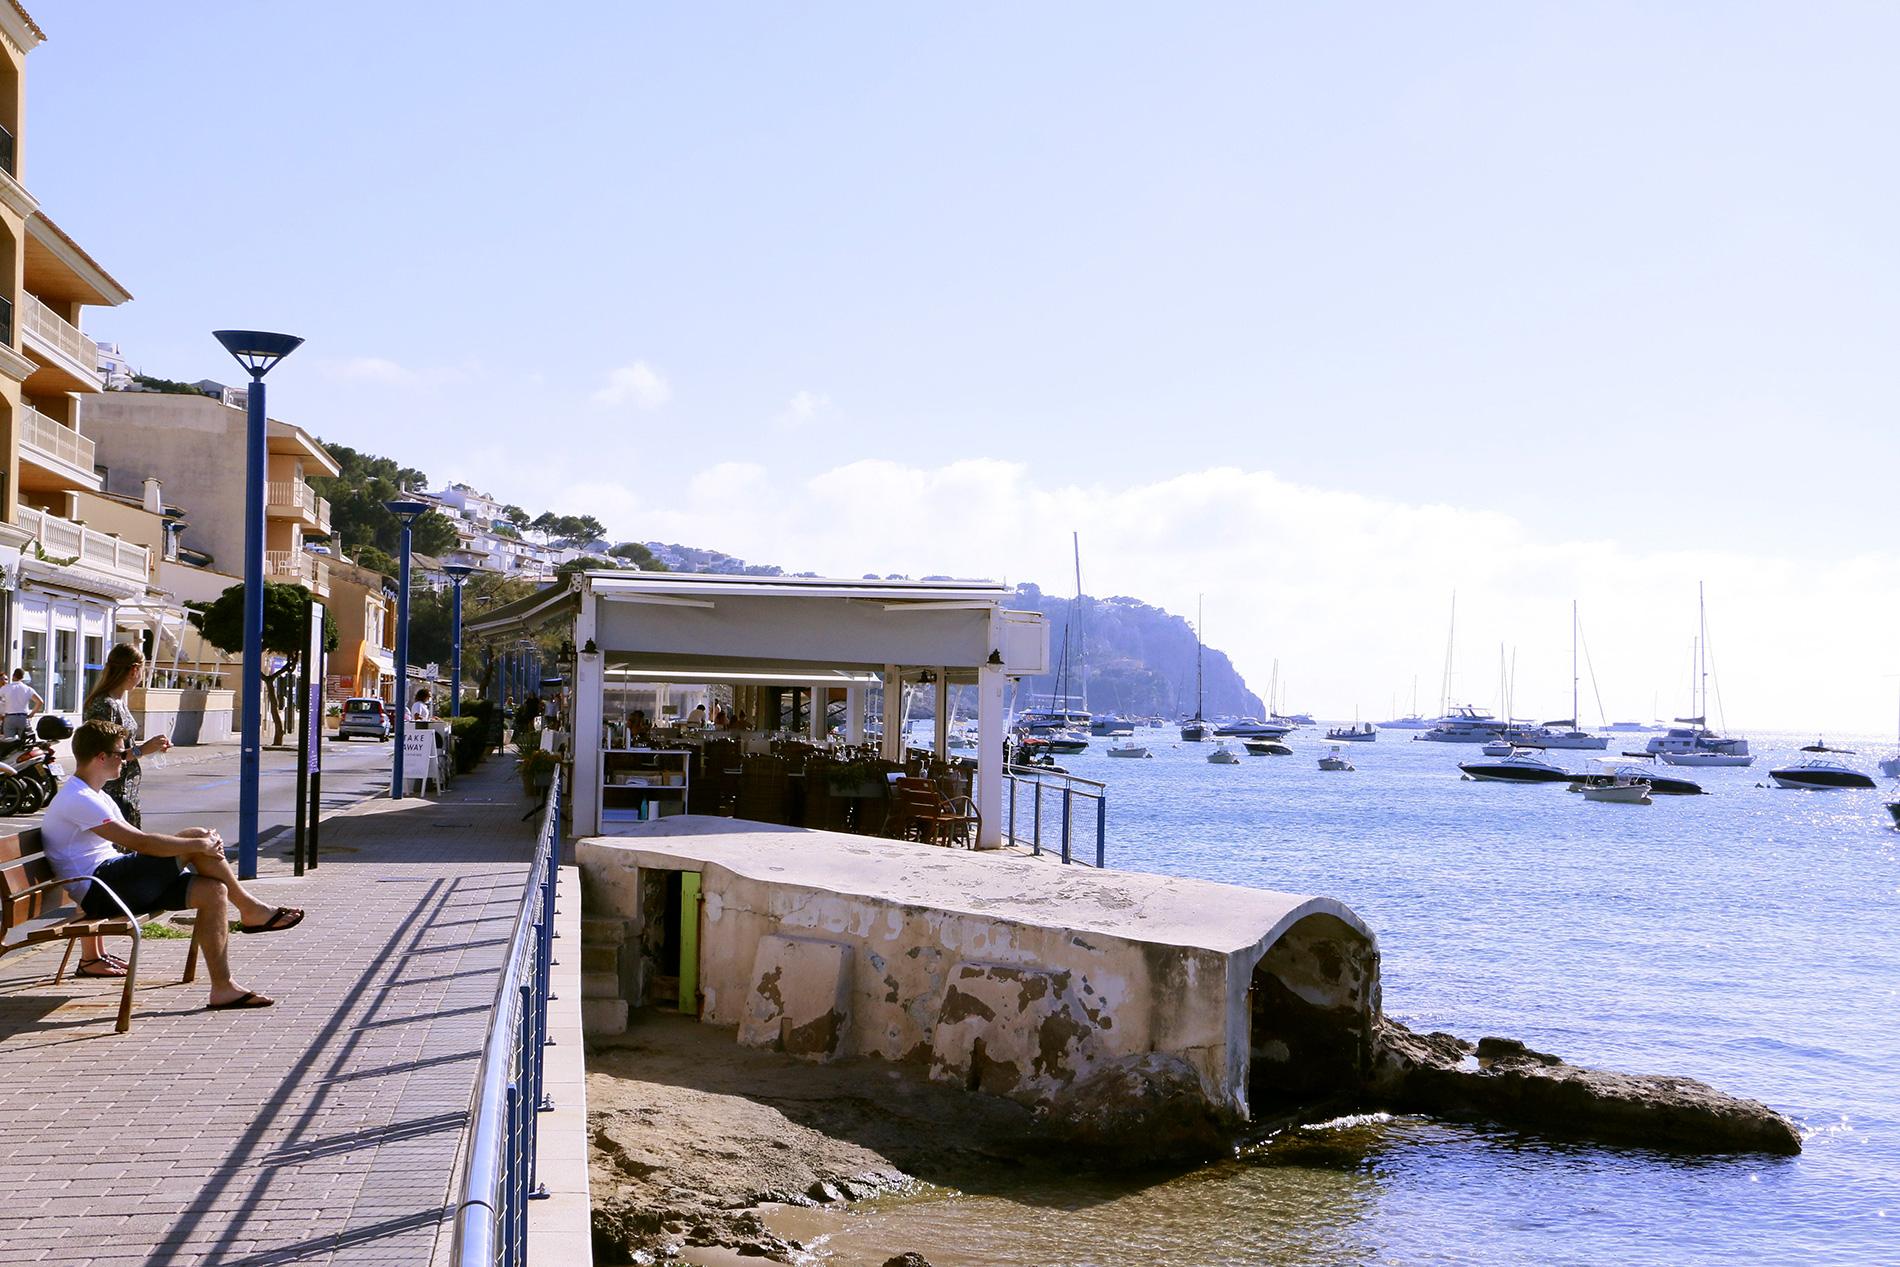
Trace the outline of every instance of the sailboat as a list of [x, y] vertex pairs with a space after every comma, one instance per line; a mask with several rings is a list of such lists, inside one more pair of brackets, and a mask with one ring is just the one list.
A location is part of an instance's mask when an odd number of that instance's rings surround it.
[[1453, 591], [1446, 657], [1441, 689], [1441, 715], [1429, 730], [1412, 736], [1414, 741], [1422, 741], [1481, 744], [1495, 740], [1508, 724], [1498, 720], [1485, 710], [1472, 706], [1450, 704], [1450, 698], [1455, 642], [1456, 595]]
[[1207, 738], [1208, 729], [1203, 712], [1203, 648], [1202, 631], [1203, 609], [1201, 597], [1197, 595], [1196, 646], [1196, 706], [1193, 718], [1180, 727], [1180, 737], [1184, 742], [1201, 742]]
[[1696, 715], [1674, 718], [1676, 724], [1660, 736], [1652, 737], [1646, 746], [1647, 753], [1657, 756], [1666, 764], [1677, 766], [1749, 766], [1754, 762], [1746, 739], [1722, 736], [1707, 727], [1708, 697], [1707, 636], [1706, 608], [1702, 586], [1698, 583], [1699, 631], [1694, 651], [1695, 674], [1692, 678], [1692, 702]]
[[[1415, 674], [1412, 695], [1412, 710], [1408, 715], [1377, 723], [1380, 729], [1429, 729], [1434, 724], [1431, 720], [1425, 719], [1418, 713], [1417, 702], [1417, 677]], [[1392, 710], [1396, 713], [1396, 699]]]
[[1577, 604], [1573, 599], [1573, 692], [1571, 718], [1546, 722], [1532, 728], [1513, 727], [1505, 732], [1505, 738], [1521, 746], [1531, 746], [1549, 749], [1602, 750], [1608, 747], [1608, 738], [1591, 734], [1578, 728], [1579, 698], [1578, 645], [1578, 625]]

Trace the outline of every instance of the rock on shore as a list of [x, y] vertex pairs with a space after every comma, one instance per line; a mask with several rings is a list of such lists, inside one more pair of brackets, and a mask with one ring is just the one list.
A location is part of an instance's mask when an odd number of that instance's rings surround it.
[[1582, 1068], [1509, 1039], [1485, 1038], [1474, 1044], [1446, 1033], [1419, 1034], [1387, 1018], [1379, 1023], [1368, 1092], [1386, 1107], [1401, 1112], [1488, 1118], [1505, 1125], [1603, 1141], [1703, 1152], [1756, 1152], [1790, 1156], [1801, 1152], [1801, 1134], [1787, 1118], [1757, 1101], [1733, 1097], [1693, 1079], [1655, 1075], [1633, 1075]]

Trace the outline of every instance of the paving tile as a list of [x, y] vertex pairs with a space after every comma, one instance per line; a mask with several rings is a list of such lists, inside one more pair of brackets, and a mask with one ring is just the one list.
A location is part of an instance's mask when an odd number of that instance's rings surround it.
[[278, 1006], [251, 1013], [203, 1012], [205, 980], [182, 986], [183, 940], [145, 942], [131, 1034], [113, 1034], [117, 992], [90, 980], [52, 985], [57, 949], [0, 958], [0, 1095], [44, 1107], [25, 1129], [0, 1136], [0, 1189], [10, 1195], [0, 1234], [7, 1263], [225, 1264], [427, 1262], [451, 1205], [449, 1187], [507, 940], [521, 894], [535, 824], [521, 824], [510, 760], [491, 758], [437, 801], [378, 802], [324, 821], [326, 856], [318, 870], [292, 883], [284, 860], [268, 858], [259, 885], [294, 896], [311, 914], [298, 929], [266, 936], [232, 938], [233, 973], [247, 986], [278, 998]]

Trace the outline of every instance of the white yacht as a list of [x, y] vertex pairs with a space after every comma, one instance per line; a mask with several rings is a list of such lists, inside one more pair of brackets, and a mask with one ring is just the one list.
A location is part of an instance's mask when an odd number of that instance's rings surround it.
[[1240, 764], [1240, 759], [1233, 751], [1226, 742], [1222, 740], [1213, 751], [1209, 752], [1206, 759], [1211, 763], [1222, 764]]
[[1110, 746], [1107, 750], [1107, 755], [1113, 758], [1134, 759], [1151, 758], [1152, 754], [1147, 747], [1131, 742], [1130, 743]]
[[1485, 710], [1470, 706], [1455, 706], [1428, 731], [1413, 736], [1414, 741], [1482, 744], [1499, 738], [1508, 725]]

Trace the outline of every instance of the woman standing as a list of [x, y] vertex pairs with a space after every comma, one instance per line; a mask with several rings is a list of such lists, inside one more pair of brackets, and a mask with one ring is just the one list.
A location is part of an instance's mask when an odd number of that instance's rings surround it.
[[110, 721], [125, 730], [130, 748], [120, 776], [104, 784], [103, 789], [119, 806], [128, 823], [135, 828], [142, 828], [139, 806], [140, 756], [169, 751], [172, 745], [168, 736], [160, 735], [139, 743], [138, 723], [127, 700], [130, 690], [142, 683], [147, 666], [144, 657], [134, 645], [122, 643], [114, 646], [108, 656], [103, 671], [85, 699], [84, 719]]

